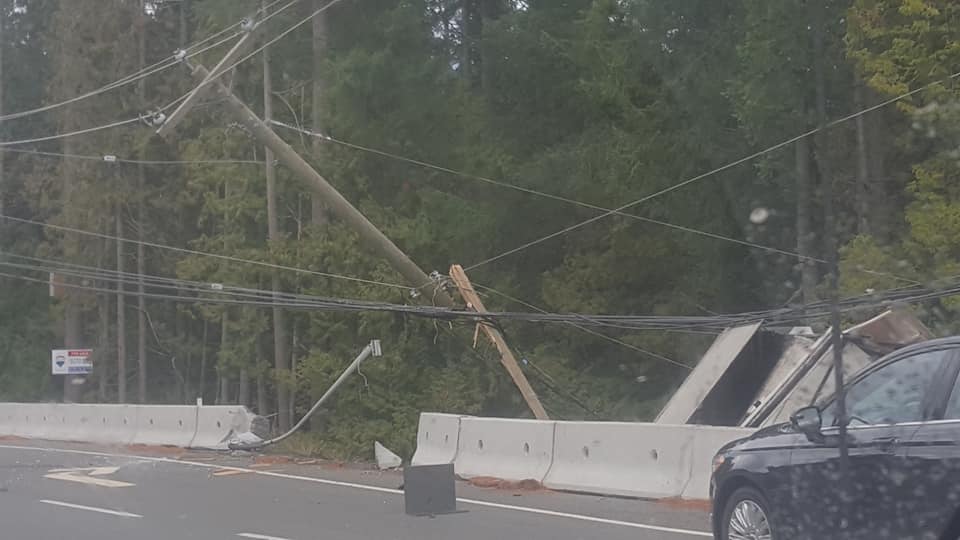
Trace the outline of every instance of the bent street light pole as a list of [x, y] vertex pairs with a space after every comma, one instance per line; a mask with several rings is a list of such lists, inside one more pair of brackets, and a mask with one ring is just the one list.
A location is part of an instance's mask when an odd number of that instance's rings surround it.
[[[392, 267], [396, 270], [416, 289], [433, 283], [432, 279], [315, 170], [291, 147], [224, 85], [217, 79], [212, 85], [218, 95], [224, 98], [224, 104], [236, 118], [259, 142], [273, 151], [276, 159], [313, 187], [315, 191], [328, 205], [331, 212], [353, 230], [357, 232], [368, 247], [385, 257]], [[209, 72], [201, 64], [192, 64], [192, 75], [201, 83], [210, 78]], [[441, 288], [434, 296], [435, 301], [441, 306], [450, 308], [454, 306], [452, 298]]]
[[290, 429], [285, 433], [273, 439], [251, 443], [231, 443], [227, 446], [232, 450], [252, 450], [259, 449], [284, 440], [303, 427], [306, 422], [319, 410], [321, 406], [344, 382], [350, 375], [357, 371], [362, 363], [371, 356], [376, 357], [382, 356], [380, 340], [372, 340], [348, 366], [305, 415]]

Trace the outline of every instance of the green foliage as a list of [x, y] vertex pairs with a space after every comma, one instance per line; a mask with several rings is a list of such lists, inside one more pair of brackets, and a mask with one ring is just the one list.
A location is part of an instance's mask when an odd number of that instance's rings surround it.
[[[881, 248], [871, 239], [858, 239], [844, 252], [844, 264], [884, 269], [890, 274], [934, 283], [960, 274], [960, 240], [960, 190], [958, 186], [960, 171], [957, 150], [960, 139], [958, 130], [957, 91], [950, 85], [937, 85], [901, 103], [901, 109], [909, 115], [912, 124], [899, 136], [898, 143], [904, 152], [911, 151], [914, 162], [903, 165], [908, 181], [901, 187], [905, 196], [904, 222], [899, 235], [889, 247]], [[858, 0], [850, 10], [850, 30], [847, 37], [849, 54], [868, 83], [881, 94], [894, 96], [953, 74], [952, 67], [960, 58], [957, 24], [960, 20], [960, 7], [953, 2], [918, 0]], [[946, 299], [924, 313], [929, 323], [944, 331], [956, 332], [958, 328], [953, 321], [960, 306], [954, 299]], [[859, 286], [891, 285], [889, 276], [875, 276], [863, 279]]]
[[[960, 19], [960, 6], [949, 0], [857, 0], [850, 10], [850, 31], [847, 36], [851, 57], [866, 76], [868, 83], [883, 94], [900, 95], [920, 84], [952, 75], [960, 57], [960, 44], [955, 23]], [[941, 86], [928, 93], [925, 98], [945, 97], [949, 93]]]
[[0, 354], [0, 401], [27, 401], [45, 398], [51, 381], [49, 374], [50, 364], [50, 344], [55, 341], [48, 322], [52, 308], [43, 294], [43, 289], [25, 288], [11, 280], [0, 278]]

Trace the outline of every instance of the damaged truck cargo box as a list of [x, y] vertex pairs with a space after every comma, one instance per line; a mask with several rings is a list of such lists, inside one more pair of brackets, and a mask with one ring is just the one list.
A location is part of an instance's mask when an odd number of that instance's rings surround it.
[[[700, 362], [670, 399], [655, 421], [667, 424], [696, 424], [726, 426], [760, 427], [786, 421], [794, 410], [816, 402], [833, 394], [832, 351], [827, 333], [817, 339], [802, 332], [766, 330], [759, 323], [727, 329], [718, 337]], [[849, 378], [878, 358], [895, 349], [932, 338], [931, 333], [916, 317], [906, 311], [889, 311], [844, 331], [844, 376]]]

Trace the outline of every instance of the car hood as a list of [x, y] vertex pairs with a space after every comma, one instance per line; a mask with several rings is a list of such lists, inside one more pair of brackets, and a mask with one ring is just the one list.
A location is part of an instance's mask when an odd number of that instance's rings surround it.
[[766, 449], [772, 449], [791, 446], [797, 443], [798, 438], [806, 438], [789, 423], [783, 423], [760, 429], [748, 437], [733, 441], [721, 447], [718, 453], [723, 453], [731, 451], [750, 451]]

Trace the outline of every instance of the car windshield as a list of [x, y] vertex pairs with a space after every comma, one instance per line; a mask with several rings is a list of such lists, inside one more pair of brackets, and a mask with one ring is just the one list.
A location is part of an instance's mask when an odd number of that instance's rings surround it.
[[0, 0], [0, 540], [154, 538], [294, 540], [680, 538], [744, 539], [932, 539], [960, 527], [960, 79], [960, 0]]

